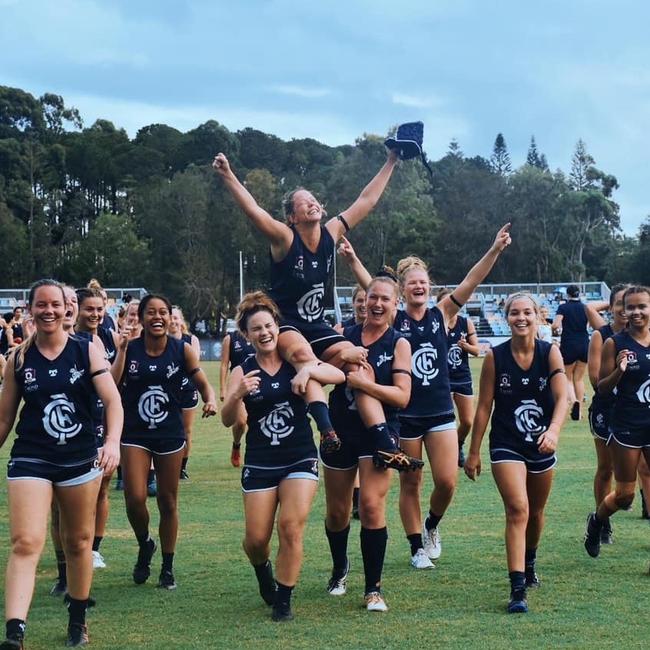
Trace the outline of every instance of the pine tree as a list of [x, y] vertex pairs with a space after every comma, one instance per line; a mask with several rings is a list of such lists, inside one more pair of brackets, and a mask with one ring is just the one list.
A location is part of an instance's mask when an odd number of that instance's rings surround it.
[[526, 164], [539, 168], [541, 168], [541, 159], [537, 149], [537, 147], [534, 135], [532, 134], [529, 147], [527, 154]]
[[460, 159], [464, 158], [464, 154], [460, 147], [460, 146], [456, 138], [453, 138], [450, 143], [448, 148], [447, 155]]
[[490, 160], [493, 171], [500, 175], [506, 175], [512, 172], [512, 168], [510, 158], [505, 140], [502, 133], [498, 133], [494, 143], [493, 152]]
[[578, 139], [571, 163], [570, 180], [570, 186], [577, 191], [583, 191], [592, 187], [590, 174], [590, 170], [595, 164], [594, 158], [587, 152], [586, 145], [582, 139]]

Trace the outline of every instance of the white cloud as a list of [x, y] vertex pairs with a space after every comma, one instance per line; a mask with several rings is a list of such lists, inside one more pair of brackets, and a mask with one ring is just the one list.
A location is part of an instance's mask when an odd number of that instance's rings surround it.
[[313, 98], [321, 98], [332, 94], [332, 90], [325, 88], [312, 88], [294, 85], [275, 85], [269, 87], [269, 90], [280, 94], [312, 99]]
[[391, 100], [394, 104], [414, 108], [429, 108], [440, 105], [443, 103], [441, 99], [431, 96], [419, 96], [415, 95], [396, 92], [392, 94]]

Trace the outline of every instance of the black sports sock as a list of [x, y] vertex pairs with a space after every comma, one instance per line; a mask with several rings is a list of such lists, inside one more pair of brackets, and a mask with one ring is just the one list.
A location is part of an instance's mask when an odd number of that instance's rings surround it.
[[280, 605], [289, 606], [291, 601], [292, 592], [295, 586], [288, 586], [281, 583], [277, 582], [277, 588], [275, 594], [274, 602], [274, 606]]
[[65, 555], [63, 549], [55, 551], [57, 561], [58, 579], [63, 582], [67, 582], [67, 565]]
[[145, 534], [141, 535], [136, 535], [136, 538], [140, 547], [144, 547], [150, 540], [149, 532], [148, 530]]
[[186, 470], [187, 465], [189, 458], [190, 457], [184, 457], [182, 460], [182, 462], [181, 471]]
[[326, 534], [328, 541], [333, 562], [333, 569], [332, 574], [334, 578], [338, 579], [344, 576], [347, 568], [347, 548], [350, 525], [340, 531], [332, 531], [325, 527]]
[[359, 495], [360, 489], [356, 486], [353, 490], [352, 501], [353, 509], [358, 509], [359, 505]]
[[425, 526], [427, 531], [433, 530], [433, 529], [437, 528], [439, 523], [444, 515], [438, 515], [429, 510], [429, 513], [425, 521]]
[[333, 426], [331, 422], [328, 408], [326, 403], [321, 401], [315, 401], [308, 404], [308, 411], [312, 418], [313, 418], [320, 433], [326, 433], [333, 430]]
[[367, 429], [373, 444], [376, 449], [378, 449], [391, 451], [397, 448], [397, 442], [391, 435], [391, 431], [387, 424], [385, 422], [372, 426]]
[[162, 571], [172, 571], [173, 567], [174, 553], [162, 553]]
[[84, 625], [86, 618], [86, 612], [88, 605], [88, 599], [79, 600], [69, 597], [67, 601], [67, 605], [69, 614], [69, 623], [72, 624]]
[[362, 558], [363, 558], [365, 581], [365, 593], [380, 590], [380, 585], [388, 537], [387, 528], [369, 529], [361, 526], [360, 537]]
[[525, 552], [525, 563], [526, 567], [535, 565], [536, 559], [537, 548], [533, 548], [531, 549], [527, 548]]
[[95, 536], [93, 540], [93, 544], [92, 549], [94, 551], [99, 551], [100, 545], [104, 537], [100, 536]]
[[525, 591], [525, 573], [520, 571], [509, 571], [509, 576], [511, 588], [511, 592], [521, 591]]
[[418, 550], [423, 548], [422, 536], [421, 533], [415, 533], [407, 536], [410, 545], [411, 551], [412, 556], [416, 554]]
[[25, 621], [21, 619], [11, 619], [6, 622], [6, 638], [14, 640], [22, 640], [24, 637], [26, 626]]
[[256, 575], [258, 579], [267, 579], [270, 575], [272, 579], [272, 566], [270, 560], [267, 560], [261, 564], [257, 565], [252, 565], [255, 571]]
[[118, 480], [122, 480], [122, 470], [121, 465], [119, 465], [117, 466], [116, 479]]

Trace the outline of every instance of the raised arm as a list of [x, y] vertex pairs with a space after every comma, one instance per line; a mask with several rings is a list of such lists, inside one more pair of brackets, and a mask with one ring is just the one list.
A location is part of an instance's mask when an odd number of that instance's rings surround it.
[[[385, 189], [397, 163], [398, 157], [396, 151], [388, 150], [386, 162], [375, 176], [362, 191], [360, 195], [351, 206], [340, 214], [349, 229], [353, 228], [357, 225], [368, 215], [378, 202]], [[342, 221], [335, 217], [327, 222], [326, 226], [335, 242], [348, 231]]]
[[259, 374], [260, 370], [254, 370], [245, 375], [240, 365], [233, 369], [228, 386], [225, 400], [221, 410], [221, 415], [222, 423], [227, 427], [233, 426], [245, 409], [243, 402], [244, 397], [258, 387], [260, 382]]
[[338, 252], [348, 265], [353, 273], [358, 284], [366, 291], [372, 280], [372, 276], [363, 265], [356, 254], [350, 242], [345, 237], [341, 237], [341, 242], [338, 247]]
[[[490, 272], [501, 253], [507, 246], [511, 244], [511, 238], [509, 233], [510, 223], [506, 223], [498, 232], [492, 245], [481, 259], [473, 266], [464, 279], [450, 295], [444, 297], [437, 305], [442, 312], [446, 321], [458, 312], [461, 306], [465, 304], [476, 288], [485, 278]], [[452, 295], [456, 302], [450, 298]]]
[[602, 303], [598, 302], [598, 303], [585, 304], [585, 311], [589, 324], [592, 329], [596, 330], [603, 326], [607, 324], [606, 320], [602, 317], [599, 311], [601, 311], [600, 307], [604, 304], [608, 307], [608, 303]]
[[484, 360], [481, 372], [478, 402], [472, 427], [470, 447], [464, 467], [465, 474], [474, 481], [481, 473], [480, 449], [489, 421], [492, 409], [494, 398], [495, 368], [493, 351], [489, 351]]
[[254, 198], [233, 172], [226, 157], [223, 153], [218, 153], [213, 162], [212, 166], [222, 179], [226, 187], [235, 201], [259, 232], [269, 241], [274, 259], [280, 259], [284, 257], [290, 248], [293, 238], [293, 233], [287, 225], [276, 220], [265, 210], [259, 206]]

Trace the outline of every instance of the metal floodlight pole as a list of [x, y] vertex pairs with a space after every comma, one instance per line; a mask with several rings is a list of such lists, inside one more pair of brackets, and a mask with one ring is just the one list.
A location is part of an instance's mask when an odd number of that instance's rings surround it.
[[243, 297], [244, 293], [243, 270], [243, 259], [242, 252], [240, 249], [239, 254], [239, 288], [240, 302]]

